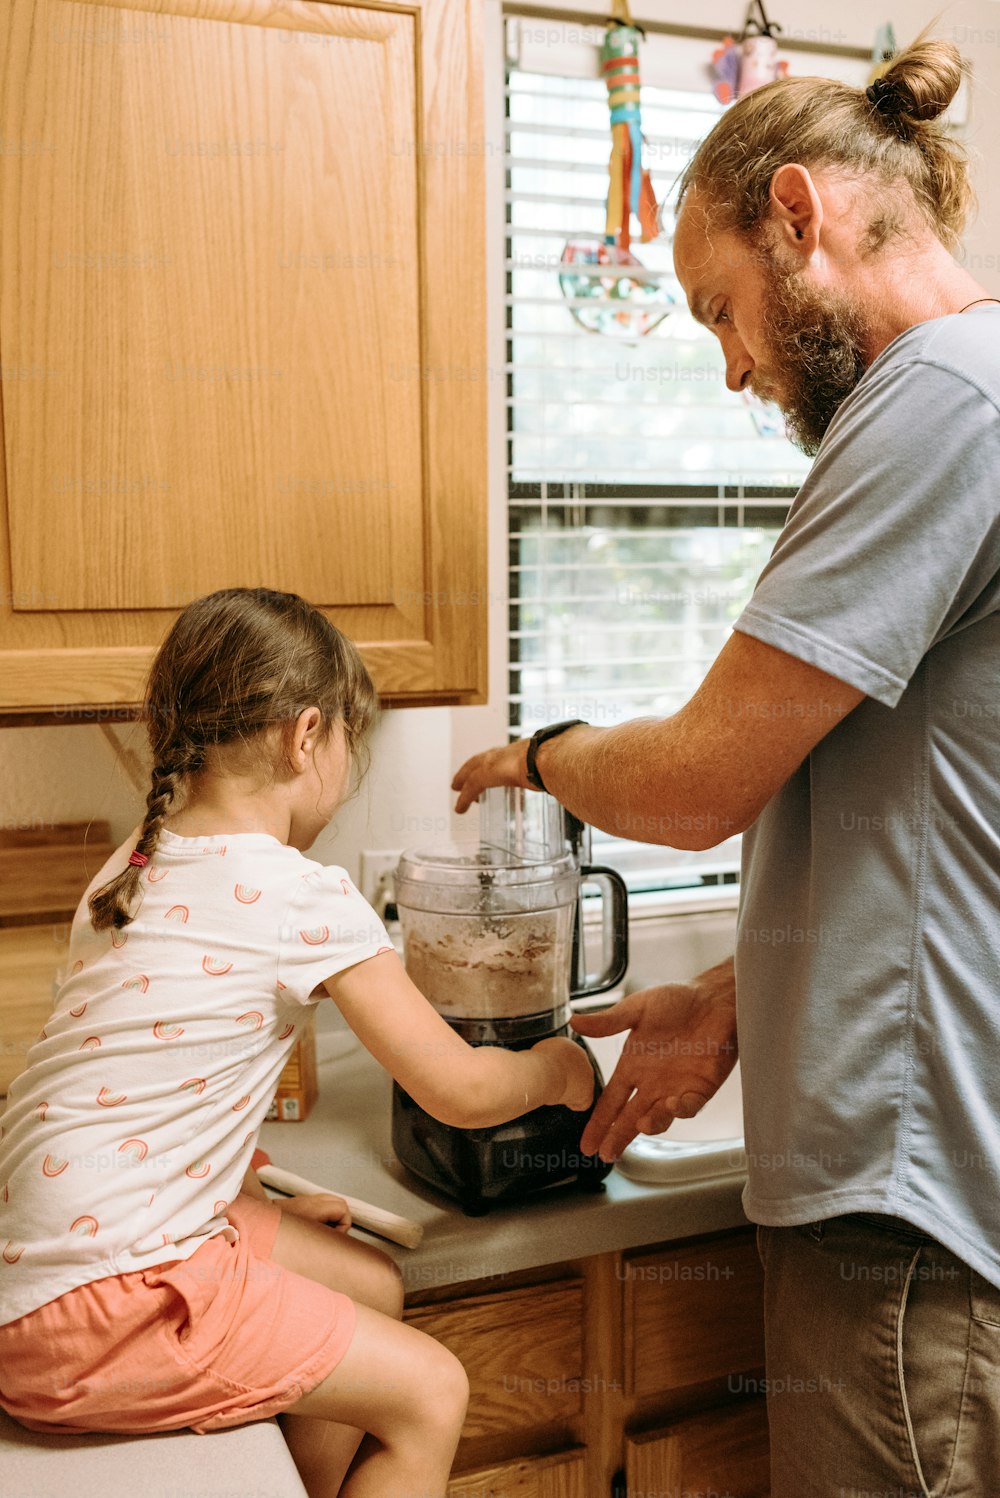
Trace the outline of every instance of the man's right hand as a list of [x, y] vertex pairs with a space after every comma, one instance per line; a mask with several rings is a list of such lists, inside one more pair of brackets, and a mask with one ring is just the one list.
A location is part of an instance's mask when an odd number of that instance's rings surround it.
[[659, 1134], [677, 1117], [690, 1117], [697, 1113], [728, 1077], [737, 1060], [734, 960], [730, 959], [689, 982], [663, 985], [635, 993], [603, 1013], [573, 1015], [571, 1025], [583, 1036], [599, 1037], [631, 1030], [614, 1073], [604, 1090], [583, 1133], [580, 1146], [582, 1154], [598, 1154], [606, 1161], [615, 1160], [638, 1133]]

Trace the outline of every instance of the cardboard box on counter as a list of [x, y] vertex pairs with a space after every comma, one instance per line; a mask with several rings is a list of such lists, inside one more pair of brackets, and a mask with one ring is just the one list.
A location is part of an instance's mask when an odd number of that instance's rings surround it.
[[300, 1121], [306, 1119], [318, 1097], [316, 1047], [314, 1013], [310, 1012], [306, 1023], [280, 1074], [277, 1088], [266, 1116], [267, 1122]]

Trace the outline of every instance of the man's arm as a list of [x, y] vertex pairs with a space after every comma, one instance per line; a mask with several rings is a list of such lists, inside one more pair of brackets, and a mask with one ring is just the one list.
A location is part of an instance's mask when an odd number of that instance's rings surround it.
[[[608, 730], [579, 725], [541, 745], [536, 764], [550, 793], [580, 819], [618, 837], [687, 849], [708, 848], [746, 829], [823, 736], [838, 724], [866, 694], [785, 652], [741, 632], [733, 632], [691, 701], [669, 719], [636, 719]], [[526, 739], [515, 743], [471, 757], [458, 771], [451, 787], [459, 793], [456, 810], [464, 812], [487, 786], [526, 785]]]

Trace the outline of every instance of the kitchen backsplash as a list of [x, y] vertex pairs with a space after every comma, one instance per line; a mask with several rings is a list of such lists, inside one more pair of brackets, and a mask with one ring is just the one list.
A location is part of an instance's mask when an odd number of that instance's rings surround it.
[[[458, 714], [446, 709], [432, 708], [385, 714], [373, 739], [370, 771], [357, 794], [340, 812], [310, 851], [320, 862], [341, 864], [356, 881], [360, 876], [360, 849], [367, 848], [393, 850], [447, 836], [452, 823], [450, 781], [458, 760], [467, 752], [453, 748], [453, 720]], [[121, 842], [141, 818], [145, 794], [134, 787], [100, 726], [91, 724], [0, 729], [0, 827], [5, 830], [95, 819], [109, 822], [115, 843]], [[144, 744], [138, 725], [116, 724], [113, 730], [123, 744], [141, 752]]]

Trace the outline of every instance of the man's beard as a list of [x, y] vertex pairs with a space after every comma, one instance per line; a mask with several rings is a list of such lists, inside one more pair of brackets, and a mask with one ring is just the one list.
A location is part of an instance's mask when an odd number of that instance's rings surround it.
[[775, 390], [751, 377], [750, 388], [761, 397], [774, 400], [783, 411], [788, 438], [808, 456], [814, 457], [837, 409], [857, 385], [868, 364], [865, 349], [870, 346], [870, 326], [861, 310], [836, 295], [804, 285], [799, 274], [788, 270], [772, 253], [767, 253], [764, 266], [762, 337], [767, 350], [768, 366], [781, 386]]

